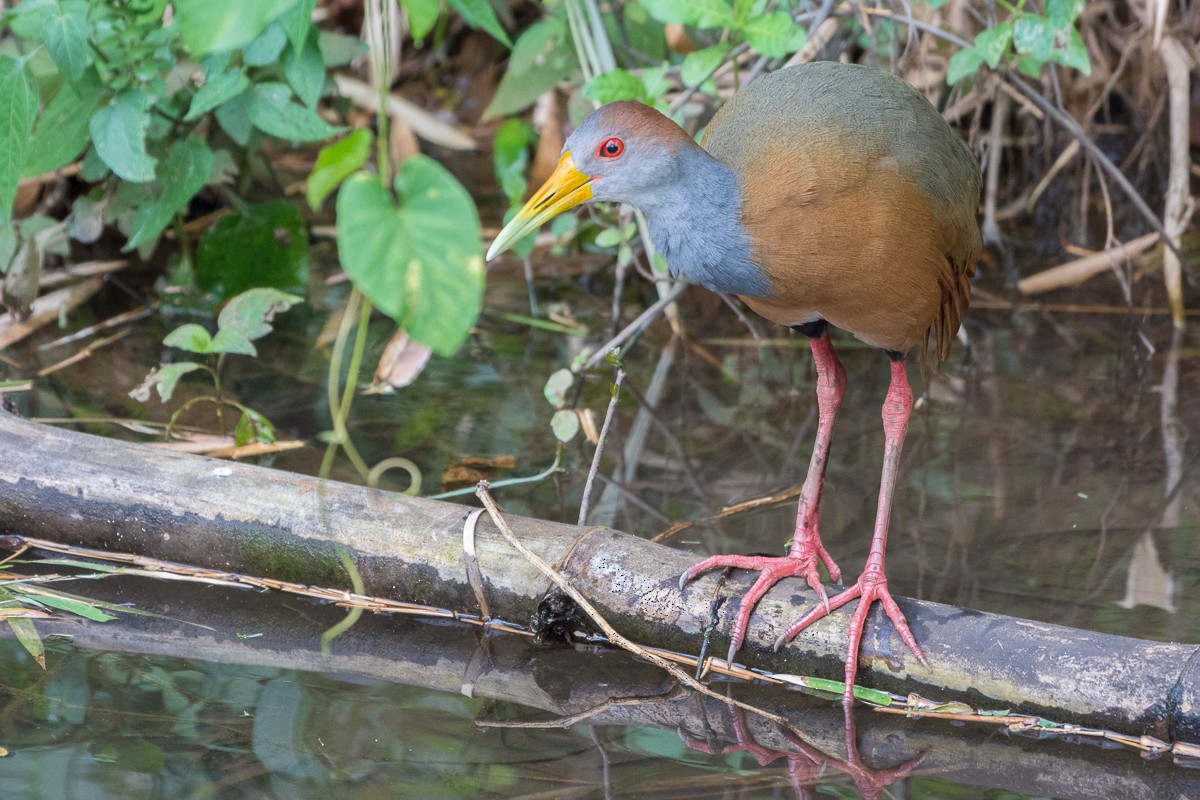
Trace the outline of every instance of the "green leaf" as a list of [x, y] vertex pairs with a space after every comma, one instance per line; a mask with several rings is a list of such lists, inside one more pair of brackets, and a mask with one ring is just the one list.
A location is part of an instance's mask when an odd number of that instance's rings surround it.
[[974, 74], [984, 62], [983, 57], [975, 47], [971, 47], [960, 50], [953, 54], [948, 64], [947, 73], [947, 83], [953, 85], [963, 78]]
[[467, 25], [474, 28], [482, 29], [510, 49], [514, 45], [496, 16], [495, 12], [488, 0], [448, 0], [449, 4], [457, 11]]
[[440, 9], [440, 0], [400, 0], [400, 4], [408, 16], [410, 28], [410, 33], [414, 41], [420, 43], [432, 29], [437, 20]]
[[44, 646], [41, 638], [31, 620], [22, 618], [9, 618], [6, 620], [20, 643], [30, 653], [44, 670], [46, 666]]
[[111, 103], [96, 111], [89, 122], [92, 140], [98, 154], [116, 175], [128, 181], [139, 183], [153, 180], [157, 161], [146, 152], [146, 136], [150, 123], [149, 98], [139, 90], [128, 90], [120, 95]]
[[218, 316], [218, 327], [220, 331], [229, 330], [236, 330], [248, 341], [256, 340], [270, 333], [273, 329], [270, 323], [278, 313], [283, 313], [304, 300], [301, 296], [286, 293], [273, 288], [260, 287], [247, 290], [233, 298], [227, 303]]
[[1090, 58], [1086, 47], [1078, 32], [1072, 28], [1067, 46], [1056, 50], [1054, 60], [1065, 66], [1079, 70], [1083, 75], [1091, 75]]
[[162, 402], [168, 402], [171, 398], [179, 380], [183, 375], [196, 370], [202, 369], [202, 365], [194, 362], [178, 362], [161, 366], [150, 372], [140, 385], [129, 392], [129, 396], [142, 403], [149, 402], [149, 391], [152, 386], [156, 388]]
[[205, 328], [195, 323], [188, 323], [170, 332], [163, 340], [164, 345], [200, 354], [206, 354], [214, 352], [212, 346], [212, 338]]
[[315, 30], [312, 20], [312, 16], [318, 0], [300, 0], [297, 3], [279, 17], [279, 21], [287, 33], [288, 39], [294, 51], [301, 49], [311, 32]]
[[325, 65], [317, 40], [317, 33], [314, 28], [310, 33], [309, 39], [297, 50], [289, 47], [283, 58], [284, 75], [300, 100], [310, 108], [316, 108], [325, 85], [326, 74]]
[[394, 183], [399, 206], [373, 176], [360, 172], [344, 182], [337, 201], [338, 249], [342, 264], [356, 286], [381, 310], [405, 328], [411, 337], [442, 355], [452, 355], [465, 339], [481, 308], [484, 279], [481, 236], [476, 208], [469, 195], [445, 168], [426, 156], [416, 155], [404, 161]]
[[346, 65], [367, 54], [368, 48], [361, 38], [324, 30], [320, 30], [318, 36], [318, 42], [324, 62], [328, 68]]
[[273, 443], [276, 439], [275, 428], [271, 422], [263, 415], [253, 409], [245, 408], [235, 428], [235, 445], [240, 447], [255, 441], [266, 443]]
[[219, 330], [212, 340], [211, 349], [212, 353], [237, 354], [252, 356], [257, 356], [257, 350], [244, 333], [236, 328], [225, 328]]
[[80, 0], [62, 0], [57, 5], [57, 14], [47, 20], [43, 31], [44, 39], [47, 49], [59, 70], [69, 81], [78, 81], [83, 75], [84, 71], [92, 62], [92, 54], [88, 44], [89, 27], [87, 19], [88, 8], [87, 3]]
[[249, 88], [240, 94], [224, 102], [216, 108], [215, 115], [221, 127], [235, 143], [244, 147], [248, 146], [254, 127], [251, 118], [256, 102], [255, 92]]
[[29, 149], [39, 102], [37, 90], [23, 62], [3, 56], [0, 60], [0, 108], [4, 109], [3, 122], [0, 126], [0, 223], [7, 222], [10, 218], [22, 169]]
[[532, 25], [521, 34], [513, 48], [507, 67], [491, 102], [484, 113], [485, 119], [511, 115], [533, 104], [539, 97], [569, 76], [579, 67], [576, 52], [570, 41], [564, 22], [557, 17], [549, 17]]
[[280, 23], [274, 21], [243, 49], [243, 63], [249, 66], [267, 66], [277, 62], [288, 42], [286, 32]]
[[73, 84], [64, 84], [40, 115], [34, 128], [32, 140], [22, 170], [22, 177], [39, 175], [59, 168], [75, 160], [83, 150], [90, 138], [89, 123], [91, 116], [100, 103], [102, 92], [99, 82], [92, 73], [90, 79]]
[[296, 5], [298, 0], [211, 0], [173, 0], [174, 15], [183, 43], [193, 55], [200, 56], [213, 52], [233, 49], [244, 46], [260, 35], [273, 20]]
[[117, 619], [117, 617], [100, 610], [84, 601], [60, 595], [56, 593], [43, 592], [39, 591], [35, 593], [20, 593], [32, 600], [50, 607], [69, 612], [96, 622], [105, 622]]
[[256, 85], [252, 90], [254, 102], [250, 110], [250, 119], [256, 127], [268, 134], [278, 138], [301, 142], [323, 140], [348, 129], [329, 125], [314, 111], [292, 101], [293, 92], [286, 84], [269, 82]]
[[130, 233], [130, 237], [123, 250], [128, 251], [157, 238], [176, 214], [185, 209], [195, 195], [205, 185], [212, 170], [214, 158], [213, 153], [203, 139], [197, 135], [176, 142], [170, 149], [159, 170], [159, 176], [152, 188], [159, 194], [158, 199], [140, 206], [136, 213]]
[[580, 426], [578, 415], [574, 411], [567, 409], [562, 409], [555, 412], [551, 420], [551, 428], [557, 440], [563, 443], [571, 441], [578, 433]]
[[561, 409], [565, 406], [567, 399], [567, 394], [575, 384], [575, 375], [570, 369], [562, 368], [555, 372], [548, 378], [543, 391], [546, 400], [557, 409]]
[[790, 55], [803, 47], [807, 40], [807, 34], [804, 28], [798, 25], [787, 12], [780, 11], [750, 18], [741, 30], [748, 43], [762, 54], [774, 58], [780, 58]]
[[582, 90], [586, 97], [600, 104], [623, 100], [639, 100], [646, 99], [646, 87], [639, 77], [623, 69], [618, 68], [597, 75], [585, 84]]
[[1061, 30], [1074, 24], [1084, 9], [1085, 4], [1084, 0], [1048, 0], [1045, 4], [1045, 14], [1055, 28]]
[[639, 0], [640, 4], [657, 20], [664, 23], [678, 23], [700, 28], [736, 28], [739, 22], [733, 9], [726, 0]]
[[976, 37], [974, 48], [981, 59], [993, 69], [997, 67], [1002, 57], [1007, 53], [1013, 34], [1013, 27], [1011, 23], [1004, 22], [991, 29], [983, 31]]
[[1023, 14], [1017, 18], [1013, 24], [1012, 40], [1015, 49], [1019, 54], [1031, 56], [1043, 63], [1051, 58], [1055, 45], [1055, 35], [1057, 31], [1048, 19], [1032, 14]]
[[285, 291], [304, 292], [308, 279], [308, 231], [299, 211], [293, 203], [285, 200], [277, 200], [260, 205], [246, 205], [240, 214], [223, 217], [202, 235], [196, 249], [194, 268], [196, 284], [202, 291], [216, 293], [221, 299], [230, 298], [256, 287], [271, 287]]
[[532, 126], [523, 119], [509, 118], [498, 128], [493, 140], [493, 165], [495, 174], [503, 192], [511, 205], [519, 205], [527, 188], [526, 174], [530, 159], [530, 146], [534, 140], [535, 136]]
[[369, 129], [361, 128], [355, 130], [345, 137], [322, 148], [317, 157], [314, 167], [307, 180], [307, 200], [313, 210], [319, 210], [325, 200], [345, 179], [363, 166], [370, 157], [373, 135]]
[[1033, 56], [1025, 55], [1019, 57], [1016, 65], [1019, 72], [1031, 78], [1038, 78], [1046, 61]]
[[680, 79], [685, 86], [697, 86], [709, 77], [720, 65], [728, 53], [730, 47], [726, 44], [718, 44], [692, 52], [686, 55], [682, 63], [680, 71]]
[[240, 68], [230, 68], [211, 76], [206, 75], [204, 83], [192, 98], [185, 120], [190, 121], [243, 93], [250, 85], [251, 81]]

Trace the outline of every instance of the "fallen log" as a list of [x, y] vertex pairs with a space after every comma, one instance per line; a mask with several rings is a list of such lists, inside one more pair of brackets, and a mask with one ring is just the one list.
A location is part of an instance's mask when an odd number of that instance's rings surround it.
[[[0, 533], [34, 536], [67, 544], [143, 555], [200, 566], [328, 587], [349, 585], [335, 554], [338, 543], [347, 548], [369, 594], [477, 613], [463, 560], [463, 530], [470, 508], [49, 428], [0, 411], [0, 450], [8, 460], [0, 481]], [[902, 598], [900, 604], [929, 659], [928, 669], [915, 662], [878, 608], [871, 613], [861, 652], [860, 683], [890, 691], [922, 694], [1168, 740], [1200, 741], [1200, 646], [1143, 641]], [[717, 578], [706, 575], [680, 594], [676, 579], [694, 557], [608, 528], [586, 528], [515, 516], [506, 518], [518, 537], [593, 601], [617, 630], [635, 641], [684, 652], [698, 653]], [[815, 599], [804, 583], [792, 579], [775, 588], [757, 607], [741, 661], [772, 672], [840, 678], [847, 627], [840, 611], [777, 652], [770, 650], [776, 635]], [[550, 582], [506, 544], [485, 516], [476, 527], [475, 549], [492, 615], [523, 623], [532, 617]], [[722, 606], [720, 631], [726, 630], [737, 602]], [[729, 640], [718, 633], [713, 644], [720, 653]]]
[[[76, 648], [277, 669], [290, 681], [292, 670], [339, 676], [350, 693], [356, 685], [372, 692], [382, 682], [516, 703], [528, 710], [521, 720], [576, 718], [591, 726], [653, 727], [724, 745], [736, 743], [737, 731], [729, 708], [717, 701], [677, 690], [667, 673], [622, 653], [595, 654], [574, 648], [543, 648], [532, 656], [524, 639], [504, 634], [482, 641], [476, 630], [368, 615], [334, 643], [331, 655], [320, 653], [320, 631], [343, 614], [335, 606], [302, 604], [303, 614], [297, 614], [297, 600], [278, 595], [247, 602], [245, 590], [168, 582], [122, 576], [88, 584], [90, 596], [154, 612], [168, 610], [172, 617], [123, 615], [104, 625], [62, 619], [37, 623], [45, 634], [63, 634]], [[1076, 800], [1108, 797], [1129, 800], [1200, 797], [1200, 771], [1176, 768], [1168, 757], [1147, 762], [1134, 753], [1006, 735], [989, 726], [952, 726], [933, 720], [913, 721], [862, 709], [856, 719], [859, 751], [867, 765], [881, 770], [919, 758], [921, 774], [985, 789]], [[831, 760], [830, 776], [846, 753], [841, 706], [771, 687], [737, 686], [736, 696], [785, 717], [805, 744]], [[742, 718], [753, 744], [793, 755], [798, 751], [778, 726], [752, 714]], [[308, 743], [319, 739], [323, 726], [337, 726], [341, 720], [314, 716], [303, 721]], [[387, 714], [379, 724], [411, 725], [411, 717]], [[20, 740], [4, 743], [18, 751]], [[389, 736], [386, 726], [372, 735]], [[235, 634], [254, 630], [253, 638]]]

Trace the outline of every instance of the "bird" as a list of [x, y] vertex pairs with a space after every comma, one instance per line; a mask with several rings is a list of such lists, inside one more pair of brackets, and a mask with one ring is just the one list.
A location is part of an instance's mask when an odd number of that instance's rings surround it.
[[[850, 703], [868, 610], [877, 599], [909, 649], [924, 666], [928, 661], [886, 585], [885, 556], [893, 496], [912, 403], [906, 364], [909, 353], [918, 352], [922, 372], [945, 361], [969, 304], [971, 280], [982, 245], [977, 216], [981, 181], [978, 163], [970, 147], [919, 91], [894, 74], [866, 65], [814, 61], [766, 73], [733, 94], [709, 122], [700, 143], [664, 114], [636, 101], [613, 101], [588, 114], [567, 138], [556, 169], [496, 237], [487, 254], [488, 261], [556, 215], [587, 201], [617, 201], [643, 210], [651, 240], [675, 277], [735, 296], [768, 321], [793, 328], [808, 339], [815, 365], [818, 420], [815, 444], [799, 498], [794, 535], [784, 556], [713, 555], [693, 565], [679, 578], [680, 591], [701, 572], [730, 567], [759, 572], [743, 596], [731, 628], [730, 663], [743, 642], [754, 607], [772, 586], [786, 577], [803, 577], [820, 601], [777, 638], [776, 649], [812, 623], [856, 599], [846, 656], [844, 702]], [[887, 354], [891, 378], [882, 409], [884, 452], [876, 515], [866, 566], [856, 582], [829, 598], [817, 567], [823, 563], [833, 584], [841, 582], [841, 571], [820, 538], [818, 518], [832, 429], [846, 386], [846, 375], [831, 342], [829, 327], [838, 328]]]

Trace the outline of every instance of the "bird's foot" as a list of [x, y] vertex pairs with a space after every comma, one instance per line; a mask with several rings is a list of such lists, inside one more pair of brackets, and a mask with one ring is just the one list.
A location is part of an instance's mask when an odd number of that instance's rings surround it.
[[752, 612], [759, 601], [774, 584], [787, 577], [803, 577], [817, 593], [825, 608], [829, 608], [829, 602], [817, 568], [818, 559], [827, 566], [834, 581], [840, 579], [840, 571], [816, 536], [796, 541], [788, 555], [782, 557], [725, 555], [712, 556], [694, 565], [681, 575], [679, 584], [681, 592], [688, 582], [704, 572], [719, 568], [732, 568], [759, 571], [759, 576], [749, 590], [744, 593], [731, 632], [731, 644], [727, 659], [731, 661], [744, 640]]
[[817, 606], [790, 626], [775, 642], [776, 649], [806, 627], [856, 598], [860, 599], [849, 626], [848, 652], [845, 664], [845, 687], [843, 699], [848, 703], [852, 702], [854, 681], [857, 671], [859, 647], [871, 604], [877, 600], [881, 602], [886, 613], [905, 643], [924, 667], [929, 665], [911, 630], [905, 617], [887, 589], [887, 580], [881, 566], [870, 565], [854, 585], [832, 598], [826, 606]]

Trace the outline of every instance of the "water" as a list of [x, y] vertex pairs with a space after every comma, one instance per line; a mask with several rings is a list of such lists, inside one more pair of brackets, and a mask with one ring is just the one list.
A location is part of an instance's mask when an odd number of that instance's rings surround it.
[[[298, 797], [727, 797], [860, 796], [872, 775], [847, 766], [840, 711], [825, 702], [735, 686], [737, 696], [794, 712], [827, 766], [767, 724], [747, 719], [741, 746], [734, 746], [739, 723], [721, 706], [674, 695], [659, 672], [617, 653], [534, 650], [515, 637], [478, 638], [476, 631], [402, 620], [366, 619], [323, 660], [315, 639], [341, 612], [295, 600], [226, 590], [157, 588], [124, 579], [69, 588], [159, 611], [169, 619], [42, 626], [74, 638], [50, 643], [44, 673], [12, 638], [0, 638], [0, 792], [5, 798]], [[920, 403], [910, 426], [893, 515], [888, 572], [893, 592], [1088, 629], [1166, 641], [1200, 642], [1200, 608], [1194, 399], [1200, 392], [1200, 333], [1175, 337], [1165, 316], [975, 308], [969, 318], [970, 349], [958, 345], [942, 372], [927, 382], [909, 369]], [[623, 357], [628, 376], [603, 468], [628, 494], [597, 486], [590, 519], [650, 537], [680, 519], [709, 516], [730, 502], [789, 489], [804, 475], [815, 424], [811, 360], [804, 340], [755, 320], [758, 341], [730, 311], [697, 289], [685, 297], [680, 316], [689, 338], [672, 345], [666, 325], [657, 324]], [[459, 456], [514, 456], [516, 466], [494, 478], [536, 474], [555, 457], [545, 378], [611, 332], [609, 277], [597, 276], [595, 295], [582, 294], [568, 267], [538, 281], [538, 301], [586, 324], [588, 335], [553, 334], [501, 318], [530, 311], [519, 269], [509, 264], [492, 271], [487, 316], [457, 359], [435, 359], [417, 384], [392, 397], [357, 398], [351, 429], [368, 462], [403, 454], [425, 470], [425, 494], [437, 493], [440, 474]], [[921, 759], [884, 791], [898, 797], [1200, 797], [1198, 772], [1084, 744], [1036, 742], [988, 729], [866, 715], [858, 720], [863, 759], [870, 767], [891, 768]], [[820, 524], [827, 546], [851, 578], [866, 557], [883, 446], [878, 409], [889, 377], [886, 358], [844, 337], [835, 339], [850, 383], [835, 432]], [[314, 436], [327, 427], [323, 353], [311, 348], [324, 317], [301, 311], [262, 343], [260, 359], [230, 359], [227, 387], [235, 396], [269, 414], [283, 438], [307, 438], [310, 446], [271, 458], [272, 467], [314, 473], [323, 451]], [[87, 361], [46, 378], [18, 403], [34, 416], [166, 417], [172, 407], [144, 407], [125, 396], [162, 354], [155, 342], [180, 320], [156, 320]], [[768, 510], [689, 527], [670, 541], [695, 553], [781, 551], [792, 530], [792, 501]], [[574, 522], [593, 448], [575, 441], [564, 450], [564, 471], [551, 479], [497, 491], [509, 511]], [[581, 404], [603, 419], [611, 374], [598, 371], [581, 388]], [[595, 715], [566, 728], [479, 728], [484, 723], [543, 720], [592, 711]], [[336, 306], [343, 288], [319, 292], [315, 305]], [[391, 332], [381, 321], [371, 333], [376, 352]], [[609, 695], [642, 698], [639, 704], [603, 706]], [[92, 432], [132, 436], [109, 424], [91, 423]], [[184, 421], [212, 428], [211, 413], [201, 411]], [[623, 301], [634, 310], [646, 299], [628, 291]], [[24, 361], [36, 355], [28, 345], [13, 352]], [[203, 391], [188, 384], [174, 402]], [[212, 625], [221, 636], [176, 620]]]

